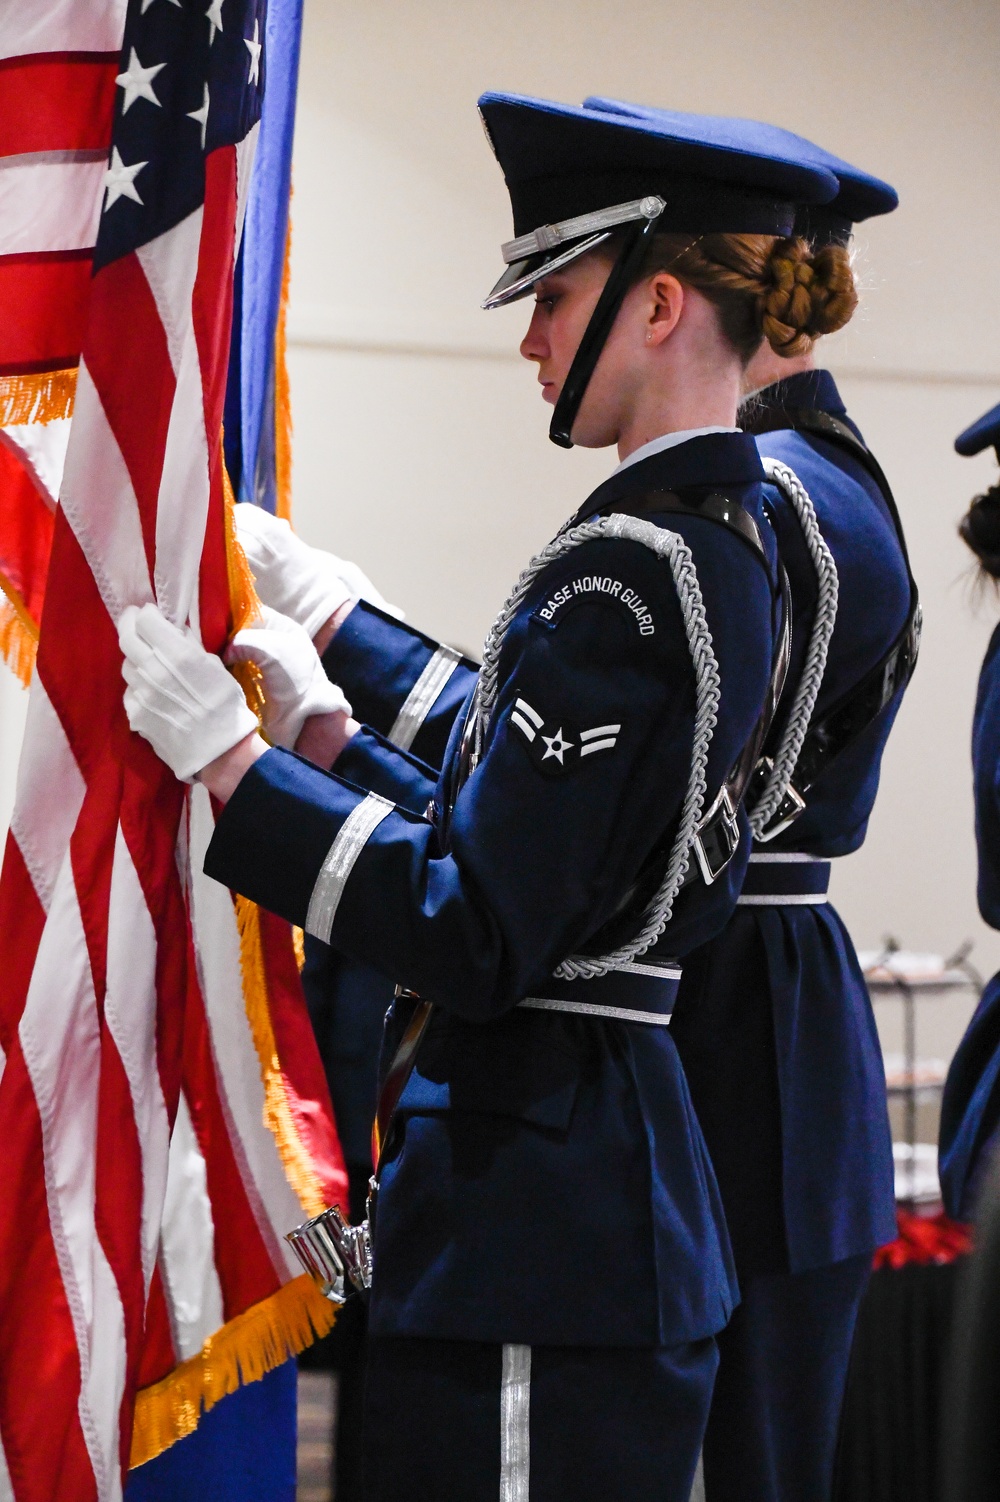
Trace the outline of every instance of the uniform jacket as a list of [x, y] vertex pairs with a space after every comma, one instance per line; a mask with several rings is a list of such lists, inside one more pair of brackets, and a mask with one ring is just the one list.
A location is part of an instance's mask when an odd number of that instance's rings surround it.
[[[872, 1010], [853, 945], [833, 906], [821, 905], [739, 906], [722, 935], [687, 959], [672, 1027], [717, 1172], [741, 1275], [807, 1270], [871, 1250], [895, 1234], [892, 1161], [883, 1065]], [[763, 433], [757, 440], [761, 455], [779, 459], [797, 474], [811, 498], [840, 579], [838, 610], [816, 712], [822, 713], [863, 677], [891, 647], [907, 619], [910, 595], [906, 565], [889, 512], [874, 480], [852, 457], [822, 439], [786, 430]], [[801, 818], [759, 850], [836, 857], [861, 846], [877, 790], [881, 758], [901, 697], [901, 690], [862, 735], [816, 780]], [[816, 576], [796, 514], [782, 496], [772, 518], [793, 597], [793, 655], [777, 722], [799, 682], [817, 602]], [[847, 420], [833, 377], [818, 370], [793, 377], [759, 395], [758, 403], [818, 409]]]
[[[951, 1064], [942, 1101], [939, 1167], [946, 1211], [953, 1216], [968, 1220], [974, 1214], [981, 1174], [989, 1163], [1000, 1125], [1000, 973], [990, 980]], [[993, 633], [981, 670], [974, 714], [972, 742], [976, 840], [978, 855], [978, 899], [981, 916], [991, 927], [1000, 929], [1000, 625]]]
[[[330, 946], [426, 996], [437, 1008], [401, 1103], [393, 1157], [383, 1166], [375, 1235], [373, 1332], [525, 1343], [667, 1345], [699, 1339], [723, 1327], [733, 1306], [735, 1284], [715, 1182], [672, 1039], [665, 1027], [518, 1007], [525, 997], [546, 997], [555, 967], [568, 956], [605, 945], [594, 937], [616, 914], [643, 867], [674, 832], [690, 775], [696, 680], [673, 576], [663, 559], [637, 541], [601, 537], [587, 541], [539, 573], [514, 613], [499, 661], [497, 700], [480, 763], [460, 791], [445, 836], [444, 807], [464, 716], [453, 716], [441, 774], [390, 744], [400, 696], [436, 649], [366, 607], [355, 608], [326, 662], [357, 704], [361, 684], [374, 685], [365, 711], [372, 718], [327, 774], [285, 750], [271, 750], [247, 773], [223, 813], [205, 864], [208, 873], [315, 933], [335, 891]], [[769, 558], [762, 562], [738, 535], [697, 515], [659, 517], [690, 549], [718, 667], [721, 694], [705, 775], [710, 800], [752, 731], [765, 695], [778, 625], [772, 542], [763, 510], [762, 470], [753, 441], [740, 433], [697, 437], [614, 474], [579, 511], [578, 521], [677, 485], [720, 490], [741, 501], [762, 529]], [[739, 891], [749, 843], [744, 837], [736, 860], [712, 887], [690, 883], [656, 947], [641, 957], [642, 986], [663, 960], [705, 941], [725, 921]], [[636, 976], [623, 973], [573, 984], [595, 998], [629, 1001]], [[402, 674], [392, 640], [417, 658]], [[429, 818], [412, 810], [433, 800]]]

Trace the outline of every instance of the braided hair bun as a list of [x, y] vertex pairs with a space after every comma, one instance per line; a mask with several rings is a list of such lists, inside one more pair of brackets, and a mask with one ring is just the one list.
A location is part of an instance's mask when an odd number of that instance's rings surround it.
[[983, 573], [995, 579], [1000, 579], [1000, 485], [996, 485], [974, 498], [958, 529], [962, 539], [976, 556]]
[[844, 246], [828, 245], [814, 252], [807, 240], [797, 237], [775, 241], [766, 265], [759, 303], [763, 334], [776, 353], [790, 357], [809, 352], [816, 338], [836, 331], [848, 322], [857, 306], [858, 299], [849, 258]]

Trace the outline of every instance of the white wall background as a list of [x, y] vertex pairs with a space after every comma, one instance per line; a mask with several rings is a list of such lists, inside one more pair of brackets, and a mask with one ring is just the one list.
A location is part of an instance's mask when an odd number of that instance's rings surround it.
[[[981, 925], [975, 906], [968, 739], [978, 665], [998, 607], [973, 608], [964, 580], [967, 560], [954, 526], [973, 490], [990, 480], [991, 462], [958, 460], [950, 448], [956, 431], [1000, 397], [1000, 156], [996, 149], [996, 59], [1000, 52], [1000, 7], [992, 0], [846, 0], [834, 9], [826, 0], [716, 0], [712, 7], [666, 0], [551, 0], [487, 6], [468, 0], [307, 1], [296, 155], [290, 361], [295, 425], [295, 509], [302, 535], [358, 560], [415, 623], [474, 650], [520, 565], [614, 464], [613, 455], [559, 451], [546, 441], [548, 411], [516, 350], [526, 316], [522, 307], [486, 315], [477, 306], [499, 272], [498, 244], [510, 234], [505, 190], [476, 119], [475, 98], [488, 87], [576, 100], [596, 91], [689, 109], [763, 116], [813, 137], [897, 184], [903, 201], [896, 215], [863, 228], [858, 248], [864, 303], [852, 326], [823, 352], [894, 484], [908, 528], [927, 619], [921, 664], [886, 757], [882, 793], [865, 850], [838, 865], [834, 894], [861, 947], [892, 931], [909, 947], [947, 950], [972, 935], [982, 969], [1000, 965], [1000, 937]], [[9, 801], [21, 695], [0, 671], [0, 820]]]

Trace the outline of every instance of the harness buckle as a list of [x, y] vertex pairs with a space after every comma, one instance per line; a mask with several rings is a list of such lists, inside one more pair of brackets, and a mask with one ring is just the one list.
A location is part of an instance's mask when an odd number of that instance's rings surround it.
[[693, 847], [702, 878], [706, 885], [711, 885], [726, 868], [735, 854], [740, 840], [737, 810], [733, 803], [728, 786], [724, 784], [709, 810], [700, 823], [693, 841]]
[[[806, 808], [806, 800], [795, 787], [793, 783], [789, 781], [781, 802], [770, 818], [762, 831], [754, 835], [755, 843], [766, 843], [773, 839], [793, 824]], [[765, 756], [760, 758], [754, 773], [754, 792], [758, 797], [773, 770], [773, 759]]]

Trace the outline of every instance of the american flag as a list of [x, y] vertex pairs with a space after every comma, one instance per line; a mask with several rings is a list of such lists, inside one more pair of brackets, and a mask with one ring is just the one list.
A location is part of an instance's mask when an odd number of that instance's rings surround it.
[[45, 2], [23, 6], [7, 0], [0, 8], [0, 450], [0, 648], [26, 681], [37, 640], [75, 377], [87, 317], [93, 252], [112, 125], [125, 5]]
[[[0, 1496], [27, 1502], [120, 1498], [124, 1472], [192, 1429], [201, 1411], [243, 1379], [260, 1375], [329, 1324], [329, 1307], [297, 1269], [282, 1236], [308, 1214], [346, 1197], [346, 1181], [321, 1068], [301, 998], [290, 930], [203, 876], [214, 813], [205, 789], [180, 786], [125, 721], [116, 623], [124, 606], [151, 601], [218, 651], [233, 628], [234, 543], [227, 541], [220, 430], [229, 345], [232, 277], [265, 79], [264, 0], [129, 0], [116, 72], [113, 132], [98, 191], [98, 222], [73, 417], [52, 545], [17, 798], [0, 878]], [[35, 33], [50, 54], [55, 28], [69, 38], [81, 16], [111, 24], [121, 7], [98, 0], [35, 0]]]

